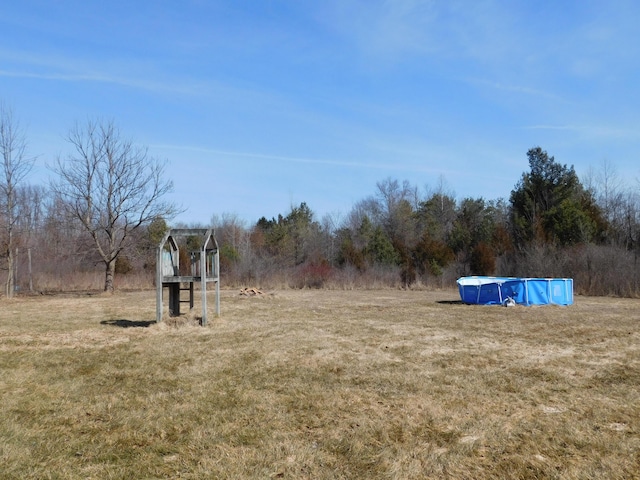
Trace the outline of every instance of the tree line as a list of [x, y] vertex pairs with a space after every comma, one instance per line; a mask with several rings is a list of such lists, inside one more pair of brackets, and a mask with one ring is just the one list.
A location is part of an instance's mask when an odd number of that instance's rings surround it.
[[424, 285], [436, 287], [453, 286], [457, 277], [469, 275], [490, 275], [536, 277], [573, 277], [578, 294], [637, 296], [640, 291], [638, 256], [640, 252], [640, 197], [637, 191], [625, 186], [610, 162], [604, 162], [600, 171], [591, 173], [581, 182], [573, 167], [558, 162], [539, 146], [526, 152], [529, 168], [515, 184], [508, 199], [489, 200], [467, 197], [457, 200], [441, 178], [436, 187], [422, 192], [410, 182], [389, 178], [378, 182], [374, 193], [355, 204], [345, 216], [330, 215], [318, 220], [306, 203], [291, 207], [289, 212], [270, 219], [263, 217], [254, 225], [247, 226], [232, 214], [213, 218], [221, 248], [221, 261], [225, 277], [236, 283], [278, 282], [283, 285], [298, 287], [321, 287], [330, 285], [345, 288], [378, 285], [405, 287]]
[[[538, 146], [526, 151], [529, 167], [515, 183], [508, 199], [456, 198], [441, 177], [435, 187], [422, 189], [408, 181], [387, 178], [377, 183], [372, 194], [354, 204], [346, 214], [331, 214], [319, 219], [305, 202], [290, 207], [289, 211], [249, 224], [231, 212], [213, 216], [211, 220], [219, 246], [223, 284], [302, 288], [451, 287], [461, 275], [487, 275], [573, 278], [577, 293], [604, 295], [637, 296], [640, 291], [638, 256], [640, 252], [640, 194], [618, 176], [612, 163], [607, 162], [581, 180], [572, 166], [563, 165]], [[180, 209], [164, 199], [172, 184], [164, 178], [164, 165], [125, 137], [111, 121], [92, 121], [74, 126], [67, 137], [73, 153], [54, 163], [55, 180], [46, 186], [26, 183], [33, 160], [26, 153], [26, 140], [9, 109], [0, 108], [0, 150], [3, 168], [0, 180], [0, 266], [6, 274], [5, 295], [10, 295], [17, 289], [42, 290], [71, 288], [74, 284], [68, 280], [101, 269], [105, 290], [112, 291], [117, 280], [143, 288], [152, 286], [155, 269], [155, 248]], [[174, 223], [175, 227], [203, 227]]]
[[390, 178], [378, 182], [372, 195], [356, 203], [346, 215], [330, 215], [318, 220], [306, 203], [291, 207], [289, 212], [270, 219], [263, 217], [254, 225], [247, 226], [232, 214], [213, 218], [221, 248], [221, 261], [225, 277], [236, 283], [275, 282], [285, 286], [304, 287], [334, 286], [343, 288], [387, 285], [405, 287], [420, 285], [453, 286], [457, 277], [469, 275], [490, 275], [536, 277], [573, 277], [578, 294], [637, 296], [639, 292], [640, 196], [618, 177], [612, 164], [604, 161], [600, 171], [590, 173], [582, 182], [572, 167], [558, 162], [539, 146], [526, 152], [529, 168], [515, 184], [508, 199], [489, 200], [467, 197], [457, 200], [441, 178], [436, 187], [423, 192], [409, 182]]

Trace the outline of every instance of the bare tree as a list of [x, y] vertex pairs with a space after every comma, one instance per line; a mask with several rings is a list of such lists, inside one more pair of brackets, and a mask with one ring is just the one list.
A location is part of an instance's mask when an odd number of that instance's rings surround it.
[[14, 292], [14, 263], [15, 231], [18, 220], [18, 204], [17, 199], [18, 187], [30, 171], [35, 159], [26, 155], [26, 139], [18, 121], [14, 117], [11, 109], [0, 103], [0, 166], [1, 170], [0, 177], [0, 222], [5, 237], [2, 243], [2, 254], [6, 257], [7, 267], [7, 279], [5, 285], [5, 293], [7, 297], [12, 297]]
[[249, 232], [244, 221], [237, 214], [224, 212], [221, 216], [213, 215], [211, 219], [211, 225], [215, 228], [218, 241], [221, 245], [226, 245], [234, 251], [237, 255], [243, 256], [250, 245], [249, 238]]
[[76, 151], [65, 159], [58, 158], [53, 169], [59, 178], [52, 184], [52, 190], [62, 198], [66, 213], [78, 220], [90, 235], [101, 260], [105, 266], [105, 291], [113, 293], [116, 260], [126, 246], [132, 231], [152, 221], [157, 217], [170, 218], [177, 213], [177, 206], [163, 199], [172, 189], [172, 182], [163, 179], [165, 164], [149, 156], [146, 148], [137, 146], [130, 140], [123, 137], [112, 121], [89, 121], [85, 125], [76, 124], [66, 138]]
[[324, 255], [331, 265], [334, 265], [336, 260], [338, 246], [336, 245], [337, 233], [343, 220], [340, 212], [332, 212], [324, 215], [321, 221], [321, 228], [323, 244]]
[[414, 220], [414, 213], [419, 203], [419, 197], [417, 187], [413, 186], [406, 179], [401, 185], [397, 180], [389, 178], [377, 183], [376, 186], [378, 191], [376, 196], [382, 213], [382, 225], [389, 237], [398, 245], [402, 245], [405, 247], [411, 247], [416, 239], [416, 224]]

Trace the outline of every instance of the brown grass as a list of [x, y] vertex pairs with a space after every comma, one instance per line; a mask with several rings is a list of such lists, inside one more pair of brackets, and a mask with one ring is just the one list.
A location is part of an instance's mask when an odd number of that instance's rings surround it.
[[433, 292], [390, 290], [364, 291], [288, 290], [248, 299], [233, 291], [222, 291], [222, 317], [201, 328], [190, 317], [154, 324], [155, 308], [153, 291], [102, 295], [44, 296], [0, 301], [0, 473], [7, 479], [254, 478], [325, 479], [510, 478], [616, 479], [640, 477], [640, 300], [578, 297], [573, 307], [488, 307], [459, 305], [456, 291]]

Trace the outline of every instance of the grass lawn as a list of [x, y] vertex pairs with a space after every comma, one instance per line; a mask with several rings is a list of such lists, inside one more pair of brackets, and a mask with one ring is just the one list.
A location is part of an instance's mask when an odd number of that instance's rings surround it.
[[204, 479], [331, 479], [514, 478], [607, 479], [640, 478], [640, 300], [579, 297], [571, 307], [493, 307], [460, 305], [456, 290], [436, 292], [388, 290], [362, 291], [299, 290], [277, 291], [257, 298], [222, 290], [221, 319], [210, 314], [206, 328], [185, 317], [155, 324], [155, 292], [121, 292], [114, 295], [58, 295], [0, 300], [0, 477], [4, 479]]

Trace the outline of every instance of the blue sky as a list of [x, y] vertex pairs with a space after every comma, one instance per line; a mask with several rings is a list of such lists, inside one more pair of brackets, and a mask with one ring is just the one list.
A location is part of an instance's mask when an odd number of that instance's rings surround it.
[[526, 150], [539, 145], [562, 164], [574, 165], [580, 176], [608, 160], [627, 183], [638, 188], [640, 139], [640, 3], [633, 0], [572, 1], [396, 0], [271, 0], [99, 1], [4, 0], [0, 15], [0, 100], [11, 107], [26, 131], [30, 154], [39, 156], [30, 181], [43, 184], [50, 174], [46, 166], [70, 151], [64, 137], [75, 123], [98, 118], [113, 119], [124, 135], [149, 148], [150, 154], [168, 162], [167, 173], [174, 177], [173, 199], [188, 209], [176, 221], [208, 224], [213, 214], [235, 214], [249, 222], [287, 212], [291, 206], [305, 201], [317, 216], [347, 214], [355, 202], [375, 193], [376, 182], [389, 178], [409, 181], [423, 190], [437, 186], [442, 178], [455, 197], [507, 198], [527, 166]]

